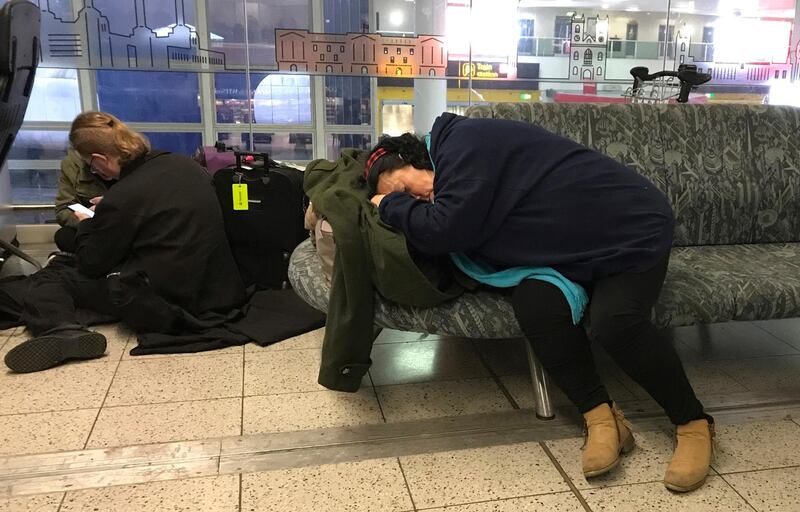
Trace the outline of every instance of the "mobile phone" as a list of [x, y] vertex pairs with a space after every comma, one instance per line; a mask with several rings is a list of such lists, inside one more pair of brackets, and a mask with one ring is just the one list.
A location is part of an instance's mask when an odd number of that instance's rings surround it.
[[79, 212], [91, 218], [95, 215], [95, 212], [78, 203], [73, 203], [67, 207], [76, 212]]

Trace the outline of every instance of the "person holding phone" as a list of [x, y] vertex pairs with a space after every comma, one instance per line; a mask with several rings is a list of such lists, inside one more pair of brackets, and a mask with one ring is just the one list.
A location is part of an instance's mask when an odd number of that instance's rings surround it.
[[91, 168], [83, 162], [78, 154], [74, 149], [70, 149], [65, 157], [61, 162], [58, 188], [55, 207], [56, 219], [61, 228], [55, 233], [54, 238], [56, 245], [61, 252], [75, 253], [75, 238], [79, 221], [69, 205], [79, 204], [92, 210], [100, 202], [107, 191], [114, 182], [113, 180], [106, 180], [91, 172]]
[[102, 195], [102, 201], [94, 201], [94, 217], [78, 212], [71, 213], [77, 221], [74, 265], [56, 260], [30, 277], [18, 319], [34, 336], [6, 353], [5, 363], [12, 372], [26, 373], [44, 370], [69, 361], [101, 357], [105, 353], [106, 340], [102, 334], [87, 329], [87, 312], [108, 322], [118, 320], [137, 333], [183, 334], [193, 326], [223, 319], [246, 302], [246, 291], [226, 238], [221, 209], [207, 172], [191, 159], [151, 148], [146, 138], [112, 115], [104, 112], [85, 112], [73, 121], [70, 132], [70, 144], [82, 165], [106, 182], [117, 182]]

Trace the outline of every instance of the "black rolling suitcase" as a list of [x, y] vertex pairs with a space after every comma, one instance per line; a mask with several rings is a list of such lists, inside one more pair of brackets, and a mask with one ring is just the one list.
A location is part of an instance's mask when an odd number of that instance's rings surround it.
[[296, 246], [309, 236], [302, 223], [307, 200], [302, 188], [303, 172], [271, 161], [267, 154], [236, 151], [236, 165], [217, 171], [212, 178], [223, 214], [227, 236], [235, 259], [243, 279], [247, 285], [256, 285], [261, 288], [289, 288], [287, 272], [290, 255]]

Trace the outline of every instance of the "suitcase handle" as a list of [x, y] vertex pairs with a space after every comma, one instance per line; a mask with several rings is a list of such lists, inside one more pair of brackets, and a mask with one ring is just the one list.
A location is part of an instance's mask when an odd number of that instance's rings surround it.
[[263, 159], [265, 166], [269, 165], [271, 161], [268, 153], [250, 152], [244, 151], [234, 150], [234, 154], [236, 159], [236, 164], [237, 168], [241, 169], [242, 167], [243, 157], [253, 157], [253, 159]]

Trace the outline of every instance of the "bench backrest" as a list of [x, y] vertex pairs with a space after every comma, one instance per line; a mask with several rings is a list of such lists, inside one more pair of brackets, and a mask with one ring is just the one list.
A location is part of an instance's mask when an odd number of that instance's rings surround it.
[[501, 118], [534, 123], [610, 156], [645, 175], [669, 197], [676, 216], [675, 246], [780, 242], [800, 242], [800, 109], [791, 107], [733, 104], [697, 105], [579, 104], [534, 103], [498, 103], [469, 107], [466, 116]]

